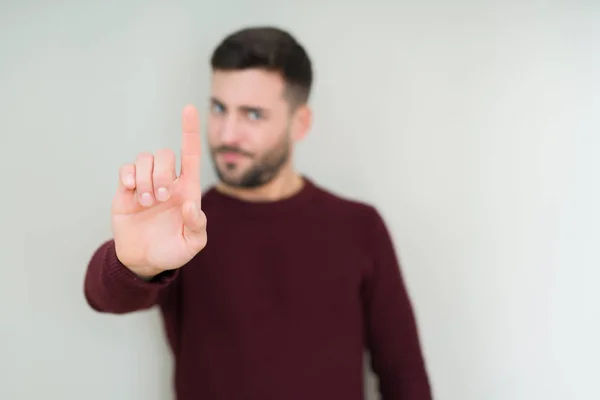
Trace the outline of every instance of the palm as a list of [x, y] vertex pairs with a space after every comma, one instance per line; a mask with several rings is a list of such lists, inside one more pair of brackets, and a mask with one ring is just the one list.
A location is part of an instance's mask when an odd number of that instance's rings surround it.
[[[188, 109], [184, 112], [181, 166], [181, 174], [169, 182], [170, 199], [163, 201], [154, 201], [153, 205], [141, 205], [140, 200], [140, 185], [136, 185], [135, 189], [127, 188], [122, 184], [114, 197], [112, 207], [112, 221], [114, 238], [118, 256], [125, 265], [134, 270], [165, 270], [179, 268], [190, 260], [204, 247], [206, 240], [206, 232], [199, 228], [203, 216], [199, 208], [201, 197], [199, 178], [200, 154], [200, 142], [197, 115], [194, 109]], [[194, 212], [193, 204], [198, 204], [198, 212]]]

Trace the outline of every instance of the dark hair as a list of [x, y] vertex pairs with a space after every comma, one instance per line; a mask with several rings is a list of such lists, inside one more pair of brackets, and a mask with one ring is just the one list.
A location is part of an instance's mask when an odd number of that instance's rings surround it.
[[252, 68], [259, 68], [279, 73], [286, 83], [288, 98], [294, 106], [306, 103], [309, 97], [313, 78], [311, 62], [305, 50], [290, 33], [275, 27], [264, 26], [245, 28], [230, 34], [215, 48], [211, 60], [212, 70], [240, 70]]

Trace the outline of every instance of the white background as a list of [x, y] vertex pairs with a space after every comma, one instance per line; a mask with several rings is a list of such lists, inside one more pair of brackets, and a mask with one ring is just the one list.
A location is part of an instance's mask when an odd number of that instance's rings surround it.
[[[137, 153], [168, 146], [178, 150], [181, 108], [190, 101], [206, 111], [209, 77], [208, 59], [214, 46], [227, 32], [251, 24], [274, 24], [291, 30], [306, 46], [315, 64], [314, 129], [298, 150], [299, 169], [337, 193], [374, 203], [386, 218], [394, 237], [415, 307], [436, 400], [592, 400], [600, 398], [600, 290], [600, 212], [600, 2], [590, 1], [316, 1], [58, 1], [54, 2], [3, 0], [0, 4], [0, 114], [1, 206], [0, 399], [58, 399], [168, 399], [171, 395], [172, 364], [157, 311], [120, 316], [96, 315], [84, 302], [82, 285], [86, 265], [94, 249], [110, 235], [109, 207], [120, 163], [131, 161]], [[214, 175], [207, 158], [202, 172], [204, 187], [214, 182]]]

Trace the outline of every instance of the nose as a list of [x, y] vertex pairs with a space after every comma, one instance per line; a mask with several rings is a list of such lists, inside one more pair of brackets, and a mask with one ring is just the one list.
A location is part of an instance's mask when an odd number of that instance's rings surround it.
[[237, 123], [234, 115], [228, 115], [224, 120], [221, 126], [221, 139], [223, 144], [230, 145], [234, 145], [238, 143], [240, 138], [238, 133], [237, 127]]

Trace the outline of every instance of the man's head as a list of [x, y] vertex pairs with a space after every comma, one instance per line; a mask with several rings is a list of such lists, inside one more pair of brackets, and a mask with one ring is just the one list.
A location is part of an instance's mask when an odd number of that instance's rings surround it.
[[307, 104], [313, 79], [310, 59], [303, 48], [288, 32], [272, 27], [255, 27], [237, 31], [226, 37], [215, 49], [211, 59], [212, 71], [211, 110], [208, 122], [208, 138], [214, 165], [221, 181], [231, 186], [248, 188], [261, 186], [270, 181], [284, 167], [290, 164], [293, 143], [303, 138], [310, 126], [311, 114]]

